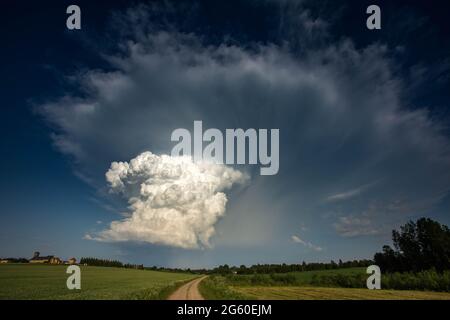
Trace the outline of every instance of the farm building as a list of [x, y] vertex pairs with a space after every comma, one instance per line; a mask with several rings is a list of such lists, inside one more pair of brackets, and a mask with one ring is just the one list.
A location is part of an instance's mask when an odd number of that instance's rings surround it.
[[31, 263], [38, 263], [57, 264], [62, 264], [62, 260], [59, 258], [52, 255], [48, 256], [40, 256], [40, 252], [35, 252], [33, 256], [29, 261]]

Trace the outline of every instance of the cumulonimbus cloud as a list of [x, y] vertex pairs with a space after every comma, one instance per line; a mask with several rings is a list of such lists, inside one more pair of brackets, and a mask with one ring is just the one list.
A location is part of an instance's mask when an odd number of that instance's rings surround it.
[[173, 157], [166, 155], [156, 155], [150, 152], [144, 152], [128, 162], [113, 162], [106, 175], [111, 191], [119, 193], [125, 197], [129, 203], [130, 215], [122, 220], [114, 221], [110, 224], [109, 228], [93, 236], [88, 234], [86, 238], [95, 240], [112, 242], [121, 241], [135, 241], [166, 245], [190, 249], [210, 246], [209, 240], [215, 232], [215, 225], [219, 218], [224, 215], [227, 198], [223, 191], [229, 189], [236, 183], [243, 183], [249, 178], [246, 174], [223, 165], [210, 162], [193, 162], [191, 157]]
[[[298, 11], [289, 10], [300, 24], [284, 24], [296, 38], [276, 43], [252, 45], [223, 41], [219, 44], [211, 43], [200, 34], [178, 32], [176, 28], [153, 28], [146, 9], [138, 8], [130, 12], [132, 17], [142, 17], [140, 24], [132, 20], [126, 23], [131, 35], [117, 40], [121, 49], [106, 56], [110, 67], [105, 69], [91, 68], [72, 77], [87, 92], [86, 97], [73, 93], [40, 106], [39, 111], [54, 128], [53, 140], [58, 149], [75, 160], [75, 169], [102, 188], [104, 171], [115, 159], [130, 159], [143, 150], [151, 150], [157, 154], [167, 154], [173, 146], [170, 141], [171, 132], [177, 128], [191, 128], [194, 120], [203, 120], [207, 128], [280, 128], [280, 173], [270, 178], [255, 178], [247, 193], [240, 196], [238, 209], [229, 206], [229, 213], [221, 228], [224, 243], [232, 243], [237, 247], [248, 243], [268, 246], [272, 239], [286, 239], [286, 228], [304, 221], [319, 221], [310, 228], [320, 232], [325, 224], [338, 236], [374, 235], [376, 230], [388, 230], [411, 217], [431, 213], [450, 191], [450, 143], [437, 119], [431, 117], [425, 107], [419, 105], [409, 108], [407, 85], [401, 74], [395, 73], [394, 49], [378, 42], [363, 48], [346, 39], [330, 41], [320, 36], [327, 24]], [[128, 239], [123, 232], [104, 231], [102, 239]], [[309, 42], [313, 38], [326, 45], [315, 46]], [[370, 181], [380, 181], [361, 190]], [[297, 47], [306, 48], [299, 53]], [[318, 32], [310, 33], [312, 27]]]

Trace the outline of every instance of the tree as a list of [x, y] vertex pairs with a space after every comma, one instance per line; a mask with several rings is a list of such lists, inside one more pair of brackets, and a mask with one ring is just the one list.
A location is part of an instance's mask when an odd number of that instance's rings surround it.
[[376, 253], [374, 258], [375, 262], [384, 272], [405, 271], [412, 271], [416, 272], [433, 268], [440, 272], [450, 269], [450, 230], [448, 227], [428, 218], [420, 218], [416, 222], [410, 221], [400, 228], [400, 230], [393, 230], [392, 237], [395, 250], [388, 246], [383, 246], [383, 253]]

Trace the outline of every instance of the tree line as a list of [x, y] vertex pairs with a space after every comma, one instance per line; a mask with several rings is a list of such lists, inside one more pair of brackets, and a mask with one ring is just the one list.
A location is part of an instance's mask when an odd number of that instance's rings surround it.
[[207, 271], [207, 273], [224, 275], [233, 273], [238, 274], [272, 274], [279, 273], [298, 272], [305, 271], [328, 270], [343, 268], [362, 267], [366, 267], [374, 263], [372, 260], [364, 259], [362, 260], [355, 260], [343, 262], [342, 259], [336, 262], [332, 260], [328, 263], [308, 263], [304, 262], [300, 264], [257, 264], [249, 267], [242, 265], [238, 267], [234, 266], [231, 267], [226, 264], [225, 265], [221, 265], [211, 270]]
[[1, 260], [6, 260], [10, 263], [28, 263], [29, 261], [28, 259], [24, 258], [14, 258], [11, 257], [7, 258], [1, 258]]
[[323, 263], [281, 264], [261, 264], [253, 265], [249, 267], [242, 265], [239, 267], [226, 265], [221, 265], [211, 270], [196, 270], [205, 273], [226, 275], [227, 274], [271, 274], [306, 271], [326, 270], [342, 268], [361, 267], [366, 267], [373, 264], [378, 265], [383, 273], [392, 273], [396, 272], [409, 273], [417, 273], [429, 270], [437, 272], [441, 274], [445, 271], [450, 269], [450, 230], [447, 226], [440, 223], [429, 218], [421, 218], [416, 221], [410, 221], [396, 230], [392, 230], [392, 239], [394, 248], [388, 245], [384, 246], [382, 251], [375, 254], [373, 260], [365, 259], [342, 262], [342, 260]]
[[133, 269], [144, 269], [144, 267], [141, 263], [141, 265], [135, 264], [131, 264], [127, 263], [125, 264], [117, 260], [99, 259], [100, 258], [88, 257], [82, 257], [80, 260], [80, 264], [83, 265], [93, 266], [110, 267], [128, 268]]

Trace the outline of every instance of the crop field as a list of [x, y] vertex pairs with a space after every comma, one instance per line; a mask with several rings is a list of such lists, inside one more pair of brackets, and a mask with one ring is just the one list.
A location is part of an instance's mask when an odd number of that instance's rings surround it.
[[233, 289], [239, 293], [246, 295], [249, 299], [272, 300], [450, 300], [450, 293], [400, 290], [372, 290], [364, 289], [342, 288], [299, 287], [288, 286], [288, 287], [259, 287], [233, 287]]
[[[285, 300], [379, 300], [450, 300], [450, 293], [425, 290], [369, 290], [365, 288], [367, 276], [365, 268], [345, 268], [341, 269], [270, 274], [213, 276], [206, 279], [200, 286], [201, 293], [208, 299], [238, 299]], [[349, 288], [340, 286], [323, 280], [331, 276], [339, 276], [358, 279], [358, 287]]]
[[0, 266], [0, 299], [126, 299], [163, 299], [177, 283], [195, 278], [196, 275], [188, 274], [117, 268], [81, 266], [81, 290], [67, 290], [66, 281], [69, 275], [66, 271], [67, 266], [5, 264]]
[[278, 274], [270, 274], [236, 275], [227, 277], [227, 283], [231, 285], [244, 286], [248, 285], [251, 286], [258, 286], [285, 285], [306, 286], [315, 285], [316, 279], [320, 277], [335, 275], [352, 276], [357, 276], [361, 278], [361, 286], [365, 286], [365, 278], [367, 277], [366, 268], [343, 268], [341, 269], [325, 270], [282, 273]]
[[345, 268], [341, 269], [329, 270], [311, 271], [297, 272], [288, 273], [295, 276], [297, 282], [299, 283], [306, 284], [310, 284], [312, 281], [314, 276], [322, 275], [331, 275], [335, 274], [350, 275], [362, 275], [366, 276], [366, 268]]

